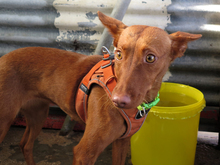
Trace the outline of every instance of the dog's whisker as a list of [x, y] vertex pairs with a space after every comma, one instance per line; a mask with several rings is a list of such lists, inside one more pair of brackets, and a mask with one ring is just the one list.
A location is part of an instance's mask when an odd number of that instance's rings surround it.
[[145, 99], [144, 98], [143, 102], [148, 104], [149, 102]]
[[116, 108], [115, 107], [112, 103], [109, 98], [105, 100], [107, 101], [103, 102], [101, 99], [105, 97], [107, 95], [104, 95], [98, 100], [102, 102], [101, 107], [102, 109], [104, 106], [112, 109], [112, 108]]
[[[104, 93], [102, 97], [99, 98], [98, 102], [102, 102], [100, 104], [101, 105], [101, 110], [103, 107], [106, 106], [106, 104], [109, 104], [110, 103], [111, 104], [109, 101], [109, 99], [105, 99], [106, 96]], [[105, 101], [104, 100], [105, 100]], [[104, 102], [103, 102], [104, 101]]]

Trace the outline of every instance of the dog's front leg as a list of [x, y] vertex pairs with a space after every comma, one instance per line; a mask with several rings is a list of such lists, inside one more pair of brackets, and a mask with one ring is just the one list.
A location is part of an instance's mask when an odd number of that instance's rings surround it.
[[125, 163], [126, 157], [129, 149], [130, 143], [130, 137], [127, 138], [121, 139], [119, 139], [115, 140], [112, 145], [112, 165], [124, 165]]
[[86, 128], [83, 136], [79, 144], [73, 148], [74, 156], [73, 165], [93, 165], [100, 154], [106, 147], [114, 141], [122, 136], [126, 130], [126, 126], [123, 118], [117, 109], [113, 105], [111, 101], [102, 88], [96, 85], [93, 87], [89, 97], [88, 104], [88, 118], [86, 122]]

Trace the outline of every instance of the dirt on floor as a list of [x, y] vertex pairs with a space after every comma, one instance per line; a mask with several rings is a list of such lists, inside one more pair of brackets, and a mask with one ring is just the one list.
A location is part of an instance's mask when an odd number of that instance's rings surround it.
[[[67, 137], [59, 136], [59, 130], [43, 129], [36, 141], [34, 147], [34, 158], [37, 165], [68, 165], [72, 164], [72, 158], [73, 156], [72, 149], [80, 140], [84, 132], [72, 132]], [[18, 144], [24, 132], [25, 128], [19, 127], [12, 127], [9, 131], [3, 142], [0, 145], [0, 165], [25, 165], [24, 159]], [[195, 161], [195, 165], [220, 165], [220, 150], [216, 150], [216, 138], [215, 141], [210, 143], [206, 141], [198, 139]], [[111, 145], [105, 149], [105, 150], [99, 157], [95, 165], [111, 165]], [[126, 165], [132, 165], [130, 157], [130, 153], [126, 161]]]

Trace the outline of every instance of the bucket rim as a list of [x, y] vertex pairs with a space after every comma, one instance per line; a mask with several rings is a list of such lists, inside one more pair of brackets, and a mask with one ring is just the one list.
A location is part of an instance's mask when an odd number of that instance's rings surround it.
[[[173, 118], [171, 119], [180, 118], [188, 118], [196, 115], [202, 111], [205, 106], [205, 101], [203, 93], [199, 90], [191, 86], [177, 83], [167, 82], [163, 82], [160, 90], [166, 86], [169, 87], [182, 88], [182, 89], [184, 88], [189, 90], [194, 93], [198, 97], [196, 98], [190, 95], [190, 97], [191, 97], [196, 100], [196, 102], [188, 105], [181, 106], [167, 107], [159, 106], [155, 106], [151, 109], [150, 113], [154, 113], [154, 114], [163, 118], [169, 118], [167, 119]], [[175, 93], [179, 93], [177, 92], [172, 92]], [[188, 94], [187, 96], [189, 96]]]

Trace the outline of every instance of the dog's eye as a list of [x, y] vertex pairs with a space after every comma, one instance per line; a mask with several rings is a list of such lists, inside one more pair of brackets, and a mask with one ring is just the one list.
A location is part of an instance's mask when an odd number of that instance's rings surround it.
[[148, 55], [147, 55], [145, 60], [146, 60], [147, 63], [153, 63], [155, 61], [156, 57], [154, 55], [150, 54]]
[[116, 58], [119, 60], [123, 59], [122, 58], [122, 53], [120, 52], [116, 52]]

